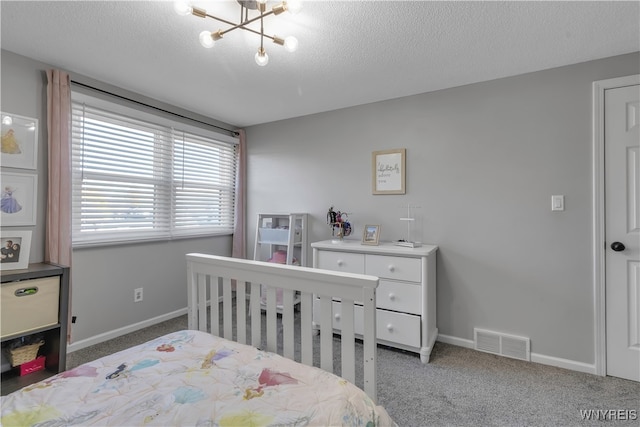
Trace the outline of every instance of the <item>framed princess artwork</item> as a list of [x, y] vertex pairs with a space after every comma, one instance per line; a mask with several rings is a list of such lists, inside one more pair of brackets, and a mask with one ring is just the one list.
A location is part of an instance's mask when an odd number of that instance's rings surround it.
[[31, 236], [32, 232], [28, 230], [22, 230], [18, 231], [10, 230], [3, 230], [0, 239], [0, 271], [22, 269], [28, 268], [30, 255]]
[[38, 138], [38, 119], [26, 117], [10, 113], [1, 112], [1, 143], [0, 160], [3, 167], [27, 169], [35, 170], [37, 166]]
[[1, 175], [0, 184], [0, 222], [3, 226], [13, 226], [36, 225], [37, 186], [37, 175], [33, 174], [11, 173], [2, 171]]

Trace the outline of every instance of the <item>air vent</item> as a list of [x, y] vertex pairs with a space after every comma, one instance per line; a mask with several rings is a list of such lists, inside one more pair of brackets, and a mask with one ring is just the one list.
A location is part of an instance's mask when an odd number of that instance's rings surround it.
[[475, 349], [481, 351], [517, 359], [530, 361], [530, 339], [528, 338], [505, 334], [497, 332], [474, 328], [474, 337]]

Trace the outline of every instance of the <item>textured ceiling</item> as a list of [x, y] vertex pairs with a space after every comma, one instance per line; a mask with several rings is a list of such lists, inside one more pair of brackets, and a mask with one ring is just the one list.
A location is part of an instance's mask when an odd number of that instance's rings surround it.
[[[597, 1], [571, 2], [351, 1], [306, 1], [300, 14], [272, 16], [265, 20], [265, 31], [282, 36], [295, 35], [301, 44], [293, 54], [272, 43], [265, 44], [271, 62], [265, 67], [257, 67], [253, 58], [259, 44], [259, 36], [238, 30], [229, 33], [211, 49], [203, 49], [198, 42], [199, 31], [224, 29], [226, 25], [192, 16], [182, 17], [174, 13], [172, 1], [76, 1], [66, 2], [6, 1], [1, 2], [1, 47], [7, 50], [238, 126], [246, 126], [446, 88], [632, 52], [640, 50], [640, 2]], [[194, 1], [193, 4], [214, 15], [225, 15], [235, 21], [240, 14], [236, 1]]]

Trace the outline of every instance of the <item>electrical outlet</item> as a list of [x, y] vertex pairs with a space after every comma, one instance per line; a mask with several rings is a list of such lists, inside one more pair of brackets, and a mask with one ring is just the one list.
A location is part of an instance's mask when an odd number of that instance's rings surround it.
[[134, 302], [139, 302], [143, 301], [143, 288], [138, 288], [134, 289]]

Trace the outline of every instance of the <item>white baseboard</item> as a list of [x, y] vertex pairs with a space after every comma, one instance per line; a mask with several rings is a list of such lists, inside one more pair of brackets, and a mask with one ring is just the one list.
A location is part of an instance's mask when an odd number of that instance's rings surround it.
[[[533, 353], [531, 353], [531, 362], [538, 363], [545, 365], [563, 368], [565, 369], [597, 375], [595, 364], [589, 364], [581, 362]], [[471, 349], [475, 349], [474, 341], [446, 335], [439, 334], [437, 338], [438, 342], [454, 345]]]
[[456, 337], [440, 334], [438, 334], [436, 341], [458, 346], [466, 348], [474, 349], [475, 347], [473, 340], [464, 339]]
[[563, 368], [565, 369], [597, 375], [597, 372], [595, 364], [589, 364], [581, 362], [549, 356], [539, 354], [531, 353], [531, 361], [536, 363]]
[[187, 308], [185, 308], [137, 323], [120, 328], [69, 344], [67, 347], [67, 353], [70, 353], [115, 338], [168, 320], [187, 314]]

